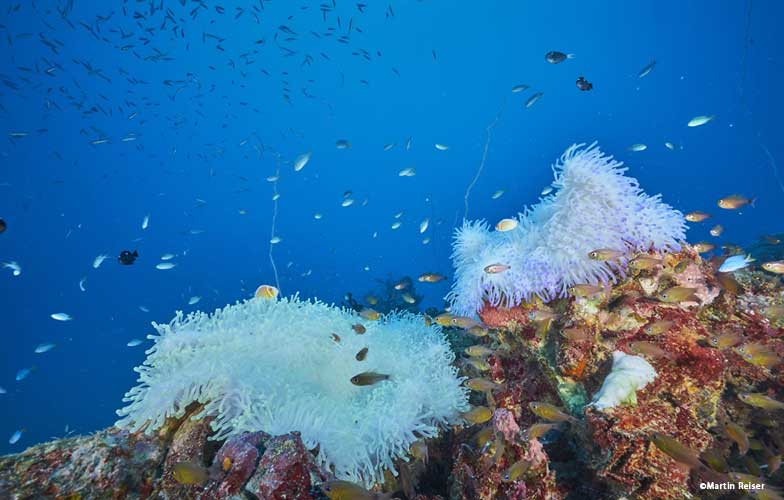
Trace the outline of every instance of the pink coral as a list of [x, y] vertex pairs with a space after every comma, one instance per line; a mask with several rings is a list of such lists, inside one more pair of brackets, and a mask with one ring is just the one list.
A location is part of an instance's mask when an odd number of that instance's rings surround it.
[[500, 432], [503, 436], [505, 440], [510, 441], [517, 439], [520, 432], [520, 428], [515, 420], [514, 415], [508, 410], [504, 408], [497, 408], [493, 415], [493, 425], [496, 431]]

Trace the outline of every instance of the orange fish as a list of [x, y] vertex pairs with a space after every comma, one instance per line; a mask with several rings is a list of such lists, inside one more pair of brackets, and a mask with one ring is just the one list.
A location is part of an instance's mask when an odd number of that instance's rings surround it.
[[693, 247], [697, 253], [705, 253], [710, 251], [714, 249], [715, 245], [705, 242], [700, 242], [695, 244], [694, 243]]
[[257, 288], [254, 294], [255, 298], [259, 298], [269, 300], [274, 299], [279, 295], [279, 291], [276, 287], [269, 285], [262, 285]]
[[685, 215], [685, 219], [690, 222], [701, 222], [711, 217], [711, 215], [704, 212], [699, 211], [695, 211]]
[[750, 205], [753, 207], [755, 206], [756, 198], [750, 199], [737, 194], [734, 194], [723, 198], [718, 201], [718, 206], [724, 209], [734, 210], [742, 207], [746, 205]]
[[432, 273], [426, 273], [418, 276], [418, 281], [422, 282], [433, 283], [437, 283], [446, 279], [446, 277], [440, 274]]

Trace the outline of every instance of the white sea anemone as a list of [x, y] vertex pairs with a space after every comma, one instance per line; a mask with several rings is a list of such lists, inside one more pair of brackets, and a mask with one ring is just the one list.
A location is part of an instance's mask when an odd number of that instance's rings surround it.
[[[659, 251], [678, 250], [685, 237], [685, 221], [682, 214], [660, 200], [660, 195], [650, 196], [643, 192], [635, 179], [626, 176], [622, 163], [605, 154], [593, 143], [585, 149], [583, 144], [570, 146], [553, 167], [555, 192], [520, 214], [518, 227], [509, 232], [490, 232], [484, 223], [465, 222], [463, 228], [456, 232], [453, 247], [453, 263], [455, 267], [455, 281], [448, 298], [455, 314], [473, 315], [487, 302], [493, 305], [513, 306], [536, 295], [546, 301], [564, 295], [569, 286], [579, 283], [613, 283], [625, 268], [627, 257], [607, 262], [589, 259], [588, 253], [597, 249], [612, 249], [625, 252], [654, 250]], [[483, 272], [484, 264], [494, 260], [511, 267], [507, 272], [491, 275]]]
[[[376, 322], [362, 320], [356, 313], [314, 301], [301, 301], [296, 297], [277, 300], [256, 299], [224, 307], [209, 315], [198, 311], [185, 317], [180, 311], [168, 325], [153, 324], [158, 333], [143, 365], [134, 369], [140, 374], [139, 385], [130, 390], [123, 400], [129, 404], [117, 412], [122, 418], [116, 426], [149, 432], [160, 427], [167, 417], [181, 417], [187, 405], [195, 401], [206, 405], [201, 415], [213, 415], [214, 440], [249, 431], [263, 431], [275, 435], [299, 430], [307, 447], [320, 445], [318, 459], [324, 467], [332, 469], [338, 477], [370, 486], [381, 479], [385, 467], [394, 471], [393, 460], [406, 455], [412, 441], [437, 435], [439, 427], [456, 421], [467, 408], [467, 394], [453, 365], [454, 356], [438, 326], [426, 326], [419, 316], [394, 313]], [[367, 370], [390, 375], [392, 379], [367, 386], [355, 386], [349, 379]], [[351, 329], [355, 323], [362, 323], [367, 331], [360, 335]], [[358, 362], [356, 354], [367, 346], [367, 358]]]
[[590, 405], [600, 410], [611, 408], [623, 403], [633, 405], [637, 404], [636, 391], [642, 389], [656, 378], [655, 369], [642, 357], [627, 354], [616, 350], [613, 354], [613, 363], [611, 371], [605, 379], [600, 389], [594, 397]]

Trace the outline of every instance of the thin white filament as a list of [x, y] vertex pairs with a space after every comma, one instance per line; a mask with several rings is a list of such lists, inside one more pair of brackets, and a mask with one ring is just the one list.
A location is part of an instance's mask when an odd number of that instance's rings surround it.
[[273, 254], [273, 245], [274, 247], [273, 239], [276, 234], [276, 221], [278, 210], [278, 197], [277, 184], [280, 173], [280, 158], [276, 154], [276, 166], [275, 179], [273, 183], [273, 209], [271, 225], [271, 230], [269, 248], [269, 258], [274, 275], [276, 288], [281, 292], [281, 291], [277, 269]]
[[759, 140], [759, 144], [767, 156], [772, 169], [776, 180], [783, 193], [784, 191], [784, 184], [781, 179], [778, 171], [776, 162], [773, 156], [765, 145]]
[[486, 128], [486, 140], [481, 162], [477, 171], [473, 179], [467, 188], [464, 197], [464, 205], [465, 209], [463, 218], [467, 220], [468, 214], [468, 201], [470, 194], [470, 192], [478, 180], [482, 173], [489, 149], [491, 138], [491, 132], [498, 122], [499, 121], [503, 111], [505, 103], [505, 98], [501, 107], [501, 108], [492, 123], [489, 124]]

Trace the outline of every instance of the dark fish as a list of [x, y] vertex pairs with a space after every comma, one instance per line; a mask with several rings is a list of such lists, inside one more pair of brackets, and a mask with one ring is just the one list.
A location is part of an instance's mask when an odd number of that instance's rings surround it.
[[362, 361], [365, 359], [368, 352], [368, 347], [364, 347], [357, 353], [355, 357], [357, 361]]
[[7, 228], [7, 223], [2, 219], [0, 219], [0, 233], [4, 233]]
[[588, 91], [592, 90], [593, 86], [592, 83], [588, 82], [583, 76], [579, 76], [577, 80], [576, 81], [576, 85], [579, 90], [584, 91]]
[[139, 256], [138, 252], [135, 250], [132, 252], [127, 250], [123, 250], [118, 257], [118, 262], [123, 265], [132, 265]]
[[365, 386], [372, 385], [385, 380], [389, 380], [391, 376], [387, 374], [382, 374], [374, 372], [363, 372], [354, 376], [350, 378], [351, 383], [358, 386]]
[[545, 56], [546, 62], [553, 64], [557, 64], [562, 62], [567, 59], [571, 59], [574, 58], [574, 54], [567, 54], [557, 51], [549, 51]]

